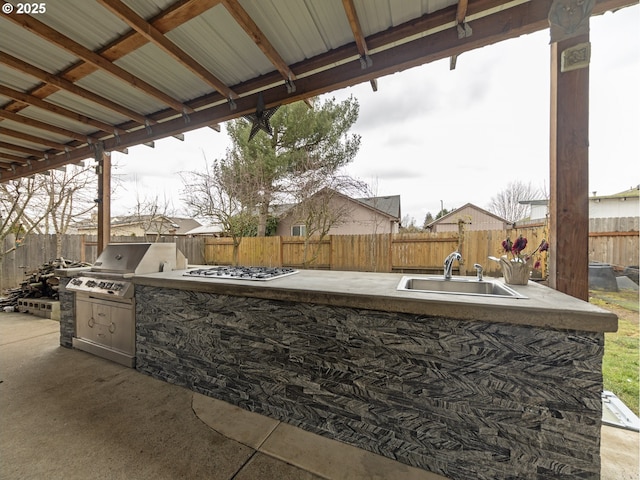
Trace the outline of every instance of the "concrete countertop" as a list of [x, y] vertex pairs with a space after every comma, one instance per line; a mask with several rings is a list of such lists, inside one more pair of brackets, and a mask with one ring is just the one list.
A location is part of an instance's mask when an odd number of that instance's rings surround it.
[[[578, 330], [596, 332], [613, 332], [617, 330], [617, 315], [547, 287], [531, 282], [526, 286], [509, 286], [527, 298], [500, 298], [405, 291], [397, 291], [397, 286], [404, 274], [336, 271], [301, 270], [296, 274], [266, 281], [237, 280], [233, 279], [205, 279], [183, 276], [186, 270], [139, 275], [133, 278], [134, 284], [220, 294], [358, 308], [423, 315], [440, 316], [464, 320], [473, 320], [524, 325], [560, 330]], [[410, 275], [414, 277], [433, 277], [433, 275]]]

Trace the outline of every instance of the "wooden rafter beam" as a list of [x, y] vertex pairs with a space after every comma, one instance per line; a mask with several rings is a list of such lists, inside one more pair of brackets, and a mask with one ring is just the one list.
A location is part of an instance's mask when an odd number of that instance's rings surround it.
[[6, 137], [10, 137], [20, 139], [28, 142], [45, 146], [55, 150], [61, 151], [65, 151], [65, 145], [60, 143], [48, 140], [41, 137], [17, 131], [7, 128], [0, 126], [0, 135]]
[[232, 99], [238, 98], [237, 94], [203, 66], [165, 36], [151, 24], [141, 17], [133, 10], [119, 0], [98, 0], [98, 2], [140, 34], [188, 69], [227, 98]]
[[[169, 106], [179, 112], [193, 112], [190, 108], [172, 97], [113, 63], [102, 56], [78, 43], [45, 24], [28, 15], [9, 14], [4, 17], [19, 26], [39, 36], [49, 42], [87, 62], [119, 79], [147, 95]], [[3, 0], [3, 4], [8, 3]]]
[[459, 0], [457, 5], [456, 14], [456, 22], [458, 25], [463, 23], [467, 15], [468, 4], [468, 0]]
[[113, 134], [118, 133], [118, 129], [111, 125], [75, 112], [50, 102], [47, 102], [34, 96], [0, 85], [0, 94], [13, 99], [48, 111], [55, 114], [71, 120], [90, 125], [104, 132], [108, 132]]
[[237, 0], [221, 0], [224, 6], [234, 19], [244, 30], [251, 38], [255, 44], [259, 47], [267, 58], [277, 69], [286, 81], [292, 81], [296, 79], [295, 75], [288, 65], [273, 46], [250, 16]]
[[369, 52], [364, 34], [361, 27], [353, 0], [342, 0], [343, 6], [359, 53], [362, 57], [366, 57]]
[[[352, 31], [361, 60], [363, 68], [370, 66], [370, 62], [369, 51], [364, 34], [362, 30], [361, 26], [353, 0], [343, 0], [343, 6]], [[373, 91], [377, 91], [377, 79], [371, 79], [370, 82]]]
[[[58, 89], [66, 91], [93, 102], [127, 117], [141, 124], [153, 121], [135, 111], [114, 102], [83, 88], [60, 76], [54, 75], [8, 54], [0, 51], [0, 62], [18, 71], [31, 76]], [[30, 93], [35, 97], [41, 99], [49, 95], [39, 95], [33, 92], [42, 88], [38, 87]]]

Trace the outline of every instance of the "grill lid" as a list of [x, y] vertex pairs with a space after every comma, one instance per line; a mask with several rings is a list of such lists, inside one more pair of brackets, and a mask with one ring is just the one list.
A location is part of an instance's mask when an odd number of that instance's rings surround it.
[[94, 272], [124, 274], [139, 274], [152, 273], [172, 270], [176, 268], [176, 261], [178, 252], [175, 243], [113, 243], [107, 245], [90, 270]]

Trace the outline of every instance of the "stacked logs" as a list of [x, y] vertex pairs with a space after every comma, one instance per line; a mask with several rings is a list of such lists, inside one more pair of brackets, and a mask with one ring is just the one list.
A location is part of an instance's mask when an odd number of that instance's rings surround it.
[[0, 297], [0, 309], [7, 307], [17, 307], [19, 299], [30, 298], [50, 298], [54, 300], [58, 300], [58, 290], [60, 282], [59, 276], [55, 275], [55, 270], [65, 268], [90, 267], [89, 263], [72, 261], [60, 258], [41, 265], [35, 270], [29, 273], [27, 278], [22, 282], [19, 287], [8, 289], [3, 297]]

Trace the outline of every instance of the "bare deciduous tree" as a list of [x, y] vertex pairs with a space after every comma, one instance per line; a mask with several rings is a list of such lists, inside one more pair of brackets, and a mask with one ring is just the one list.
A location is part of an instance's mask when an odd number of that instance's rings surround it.
[[43, 178], [42, 194], [46, 196], [48, 214], [40, 225], [35, 228], [42, 233], [56, 233], [56, 258], [62, 257], [62, 236], [67, 233], [72, 224], [95, 208], [94, 193], [97, 186], [97, 178], [92, 167], [83, 167], [75, 165], [69, 165], [63, 170], [51, 170], [44, 173]]
[[219, 225], [224, 233], [233, 239], [233, 253], [234, 265], [238, 264], [238, 249], [243, 236], [254, 230], [257, 223], [254, 208], [255, 203], [250, 201], [252, 191], [256, 191], [258, 186], [251, 182], [252, 177], [243, 175], [236, 176], [230, 174], [218, 160], [207, 165], [205, 158], [205, 172], [194, 171], [181, 173], [181, 177], [185, 188], [182, 193], [183, 200], [194, 216], [206, 219], [211, 223]]
[[175, 213], [171, 206], [170, 201], [165, 197], [161, 202], [158, 196], [152, 198], [148, 197], [141, 198], [137, 192], [136, 197], [136, 203], [130, 215], [141, 227], [145, 236], [154, 235], [153, 241], [157, 241], [163, 233], [168, 233], [174, 228], [172, 217]]
[[422, 231], [422, 229], [416, 225], [416, 219], [408, 214], [402, 218], [401, 222], [400, 233], [418, 233]]
[[[50, 212], [51, 206], [42, 194], [44, 187], [46, 176], [40, 174], [29, 177], [25, 177], [0, 184], [0, 268], [6, 254], [18, 248], [25, 236], [34, 231]], [[12, 246], [5, 250], [5, 239], [11, 235], [15, 235], [15, 240]], [[2, 276], [0, 276], [0, 290], [2, 287]]]
[[524, 218], [529, 214], [529, 206], [518, 202], [529, 200], [534, 200], [544, 198], [544, 189], [533, 187], [531, 183], [526, 184], [520, 181], [515, 181], [508, 184], [507, 187], [492, 198], [487, 210], [511, 222], [515, 222]]

